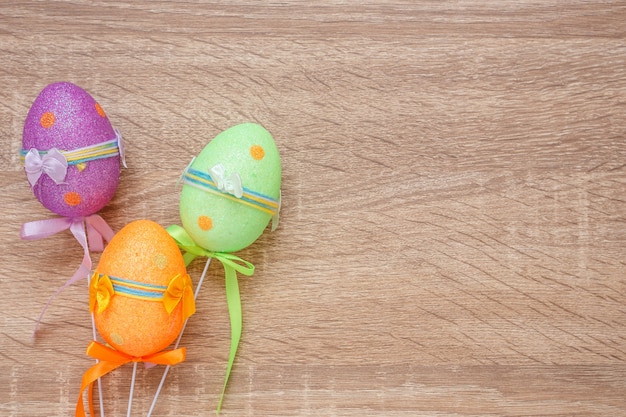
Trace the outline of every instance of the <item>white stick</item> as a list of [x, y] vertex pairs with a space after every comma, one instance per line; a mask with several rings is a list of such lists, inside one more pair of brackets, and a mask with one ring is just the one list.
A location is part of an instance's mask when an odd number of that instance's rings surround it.
[[137, 363], [139, 362], [134, 362], [133, 367], [131, 383], [130, 389], [128, 406], [127, 413], [127, 417], [130, 417], [131, 413], [132, 405], [134, 390], [137, 368]]
[[[102, 390], [102, 383], [100, 378], [97, 379], [98, 385], [98, 393], [100, 409], [100, 413], [101, 417], [105, 416], [104, 410], [104, 406]], [[93, 340], [96, 341], [97, 336], [96, 331], [94, 315], [95, 314], [91, 313], [92, 332]], [[88, 289], [90, 286], [90, 282], [91, 278], [89, 274], [87, 279], [88, 285]], [[100, 362], [96, 358], [96, 363]]]
[[[163, 386], [168, 373], [171, 366], [167, 365], [164, 371], [163, 375], [161, 379], [154, 398], [148, 413], [147, 417], [151, 416]], [[200, 289], [205, 277], [211, 261], [211, 258], [208, 258], [205, 266], [201, 276], [198, 282], [194, 295], [194, 300], [196, 300], [198, 296]], [[184, 331], [186, 326], [187, 322], [185, 322], [177, 339], [175, 344], [174, 349], [178, 348]]]

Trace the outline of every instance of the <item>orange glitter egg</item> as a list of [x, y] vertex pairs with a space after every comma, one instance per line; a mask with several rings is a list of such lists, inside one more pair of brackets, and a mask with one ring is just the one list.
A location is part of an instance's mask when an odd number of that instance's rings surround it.
[[174, 277], [187, 275], [182, 255], [175, 242], [161, 226], [149, 220], [139, 220], [130, 223], [115, 235], [102, 254], [93, 279], [104, 276], [110, 279], [116, 289], [104, 308], [104, 300], [94, 296], [94, 317], [96, 327], [106, 342], [119, 351], [135, 357], [145, 356], [163, 350], [174, 341], [182, 329], [184, 322], [181, 302], [169, 314], [161, 299], [149, 299], [134, 295], [146, 289], [167, 287]]

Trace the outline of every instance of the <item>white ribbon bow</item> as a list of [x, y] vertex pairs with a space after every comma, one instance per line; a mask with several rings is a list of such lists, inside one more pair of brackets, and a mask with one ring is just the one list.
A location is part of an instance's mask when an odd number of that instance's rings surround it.
[[222, 164], [218, 164], [209, 169], [209, 174], [215, 183], [217, 188], [222, 192], [230, 194], [238, 198], [241, 198], [243, 194], [243, 190], [241, 182], [241, 178], [238, 173], [234, 173], [227, 177], [225, 175], [225, 169]]
[[47, 174], [56, 184], [62, 183], [65, 179], [67, 171], [67, 161], [63, 154], [55, 148], [51, 149], [42, 157], [36, 148], [31, 148], [25, 157], [25, 169], [28, 180], [32, 188], [43, 173]]
[[128, 168], [126, 163], [125, 156], [125, 147], [122, 135], [118, 129], [114, 129], [115, 134], [116, 136], [119, 153], [120, 158], [122, 163], [125, 168]]

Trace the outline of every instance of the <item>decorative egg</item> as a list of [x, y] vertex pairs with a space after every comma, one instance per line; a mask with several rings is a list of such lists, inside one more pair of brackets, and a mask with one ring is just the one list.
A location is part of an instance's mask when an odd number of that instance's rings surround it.
[[[43, 89], [33, 103], [26, 118], [23, 132], [22, 155], [26, 162], [26, 170], [35, 196], [46, 208], [62, 216], [71, 217], [87, 216], [95, 213], [105, 206], [112, 198], [117, 188], [120, 175], [120, 159], [118, 147], [118, 136], [102, 107], [85, 90], [69, 82], [61, 82], [48, 85]], [[66, 171], [61, 173], [53, 172], [54, 168], [60, 169], [60, 163], [52, 158], [59, 155], [66, 160]], [[31, 177], [34, 168], [38, 176]]]
[[219, 252], [235, 252], [248, 246], [260, 236], [272, 218], [277, 216], [280, 202], [281, 170], [280, 156], [274, 140], [268, 131], [260, 125], [251, 122], [234, 126], [222, 132], [210, 142], [206, 146], [192, 162], [185, 172], [180, 200], [180, 214], [183, 227], [198, 245], [209, 250]]
[[195, 311], [192, 287], [181, 253], [175, 242], [165, 230], [155, 222], [147, 220], [138, 220], [128, 224], [117, 233], [106, 247], [92, 278], [90, 289], [90, 308], [93, 312], [96, 327], [106, 342], [117, 350], [135, 357], [140, 357], [161, 351], [173, 342], [180, 332], [187, 317]]

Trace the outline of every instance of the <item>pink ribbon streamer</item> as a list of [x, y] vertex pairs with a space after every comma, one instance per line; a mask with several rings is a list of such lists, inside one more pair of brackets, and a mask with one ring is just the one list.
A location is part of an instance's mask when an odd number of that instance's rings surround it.
[[57, 185], [63, 182], [66, 176], [68, 164], [64, 155], [54, 148], [51, 149], [42, 157], [36, 149], [31, 148], [25, 157], [25, 169], [29, 183], [34, 186], [43, 173], [47, 174]]
[[71, 218], [65, 217], [36, 221], [23, 224], [20, 235], [22, 239], [29, 240], [33, 240], [45, 238], [65, 230], [69, 229], [84, 250], [84, 256], [81, 264], [77, 271], [50, 297], [37, 320], [33, 333], [33, 338], [47, 309], [55, 297], [65, 289], [71, 285], [86, 277], [90, 274], [92, 263], [89, 253], [89, 247], [94, 251], [101, 252], [104, 248], [104, 239], [108, 242], [112, 239], [114, 232], [102, 217], [96, 214], [85, 217]]

